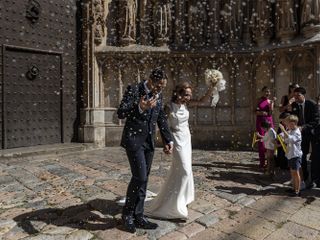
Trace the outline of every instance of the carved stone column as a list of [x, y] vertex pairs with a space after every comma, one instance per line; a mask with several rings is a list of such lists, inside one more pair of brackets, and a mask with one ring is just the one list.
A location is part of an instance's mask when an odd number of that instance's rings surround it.
[[297, 29], [296, 22], [297, 16], [295, 15], [295, 11], [292, 10], [295, 9], [295, 5], [294, 0], [279, 0], [276, 6], [276, 37], [282, 41], [285, 41], [293, 39], [295, 37]]
[[269, 0], [260, 0], [255, 2], [254, 10], [254, 14], [252, 16], [252, 26], [253, 38], [259, 46], [263, 46], [267, 45], [270, 41], [270, 40], [272, 33], [272, 22], [270, 21], [271, 15], [271, 4]]
[[138, 27], [140, 34], [138, 39], [135, 39], [142, 45], [151, 45], [152, 43], [153, 36], [154, 35], [150, 34], [153, 30], [153, 24], [152, 13], [154, 6], [154, 2], [149, 0], [139, 0], [138, 3], [139, 8], [138, 9], [139, 13], [138, 16], [139, 22]]
[[94, 22], [94, 41], [97, 45], [101, 44], [105, 35], [105, 8], [103, 3], [102, 0], [93, 0], [93, 4]]
[[241, 0], [231, 0], [230, 3], [231, 11], [229, 25], [230, 23], [230, 32], [229, 41], [230, 45], [234, 47], [238, 46], [242, 39], [242, 33], [243, 27], [241, 23], [243, 22], [243, 8], [241, 2]]
[[105, 15], [104, 1], [100, 0], [88, 0], [83, 3], [83, 30], [82, 28], [83, 46], [82, 52], [83, 60], [83, 86], [84, 90], [83, 97], [83, 107], [80, 112], [79, 141], [86, 142], [95, 143], [100, 146], [105, 146], [105, 128], [101, 126], [104, 122], [104, 111], [101, 110], [101, 101], [103, 98], [103, 91], [100, 90], [103, 88], [101, 70], [98, 65], [95, 54], [94, 54], [96, 46], [101, 44], [103, 39], [105, 39], [104, 21]]
[[250, 28], [250, 21], [252, 13], [252, 4], [251, 0], [244, 0], [243, 2], [244, 6], [243, 11], [243, 41], [245, 45], [250, 45], [252, 42], [252, 40]]
[[204, 46], [206, 42], [206, 35], [207, 27], [206, 25], [208, 13], [207, 10], [207, 6], [205, 2], [194, 0], [196, 1], [190, 1], [189, 3], [188, 14], [187, 13], [188, 19], [188, 26], [189, 40], [189, 44], [192, 46], [201, 47], [199, 46]]
[[220, 15], [220, 1], [210, 0], [209, 1], [209, 7], [208, 16], [209, 24], [208, 31], [209, 37], [208, 44], [211, 46], [217, 46], [221, 43], [219, 31]]
[[185, 0], [176, 0], [175, 3], [175, 30], [174, 37], [175, 35], [174, 41], [176, 46], [179, 47], [183, 47], [186, 43], [186, 30], [185, 13], [186, 15], [185, 8]]
[[222, 26], [222, 30], [224, 33], [224, 40], [234, 47], [238, 46], [242, 37], [242, 24], [243, 14], [242, 5], [240, 0], [228, 0], [223, 6], [221, 13]]
[[301, 27], [303, 35], [308, 38], [311, 37], [320, 32], [320, 4], [319, 0], [301, 0]]
[[316, 46], [316, 59], [315, 76], [315, 89], [316, 87], [315, 93], [318, 98], [320, 95], [320, 46], [318, 46], [320, 45]]
[[119, 26], [120, 44], [124, 46], [137, 43], [136, 42], [136, 31], [137, 9], [138, 7], [137, 0], [119, 0]]
[[169, 0], [164, 0], [160, 1], [157, 1], [155, 5], [154, 12], [154, 16], [155, 34], [155, 45], [158, 46], [162, 46], [167, 44], [169, 40], [171, 34], [172, 20], [171, 9], [171, 5]]

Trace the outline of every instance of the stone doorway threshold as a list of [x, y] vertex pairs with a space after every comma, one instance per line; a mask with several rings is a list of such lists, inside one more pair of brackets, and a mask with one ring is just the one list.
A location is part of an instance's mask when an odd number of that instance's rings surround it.
[[72, 153], [76, 152], [83, 151], [91, 150], [99, 148], [99, 147], [92, 143], [60, 143], [58, 144], [40, 145], [29, 147], [14, 148], [10, 149], [0, 150], [0, 161], [3, 160], [7, 160], [15, 158], [19, 158], [32, 157], [46, 155], [54, 155]]

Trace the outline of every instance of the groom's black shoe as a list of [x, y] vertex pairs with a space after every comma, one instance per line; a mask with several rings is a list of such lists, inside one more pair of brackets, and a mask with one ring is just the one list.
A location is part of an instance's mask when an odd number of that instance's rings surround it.
[[136, 225], [135, 227], [133, 216], [127, 215], [129, 216], [123, 215], [122, 217], [123, 225], [126, 231], [131, 233], [135, 233], [136, 231]]
[[134, 222], [136, 227], [144, 229], [156, 229], [158, 226], [158, 224], [150, 222], [149, 220], [144, 217], [136, 217], [135, 221]]

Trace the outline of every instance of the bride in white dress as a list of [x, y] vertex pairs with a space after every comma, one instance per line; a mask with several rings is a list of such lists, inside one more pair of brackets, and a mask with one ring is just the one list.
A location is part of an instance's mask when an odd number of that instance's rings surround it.
[[174, 145], [172, 163], [169, 172], [161, 189], [156, 198], [151, 201], [149, 206], [146, 206], [145, 212], [147, 216], [151, 217], [167, 219], [179, 219], [186, 220], [188, 217], [188, 212], [187, 205], [191, 203], [194, 199], [194, 183], [192, 169], [192, 153], [191, 138], [188, 121], [189, 119], [189, 112], [186, 106], [208, 105], [213, 91], [213, 87], [210, 87], [205, 95], [199, 100], [191, 100], [192, 94], [192, 89], [190, 84], [186, 83], [178, 84], [173, 92], [171, 103], [167, 107], [168, 120], [172, 133], [174, 141]]

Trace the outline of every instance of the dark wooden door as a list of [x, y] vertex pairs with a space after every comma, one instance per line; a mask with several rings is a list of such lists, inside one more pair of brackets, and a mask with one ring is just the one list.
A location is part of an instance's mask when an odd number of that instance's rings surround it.
[[77, 62], [78, 32], [80, 19], [79, 15], [81, 0], [0, 0], [0, 105], [0, 145], [1, 149], [76, 141], [77, 139], [77, 124], [79, 115], [78, 106], [78, 94], [80, 86], [78, 78]]
[[4, 75], [5, 75], [3, 87], [4, 101], [4, 148], [10, 148], [34, 145], [57, 143], [62, 142], [62, 92], [61, 55], [34, 50], [5, 46], [4, 57]]

